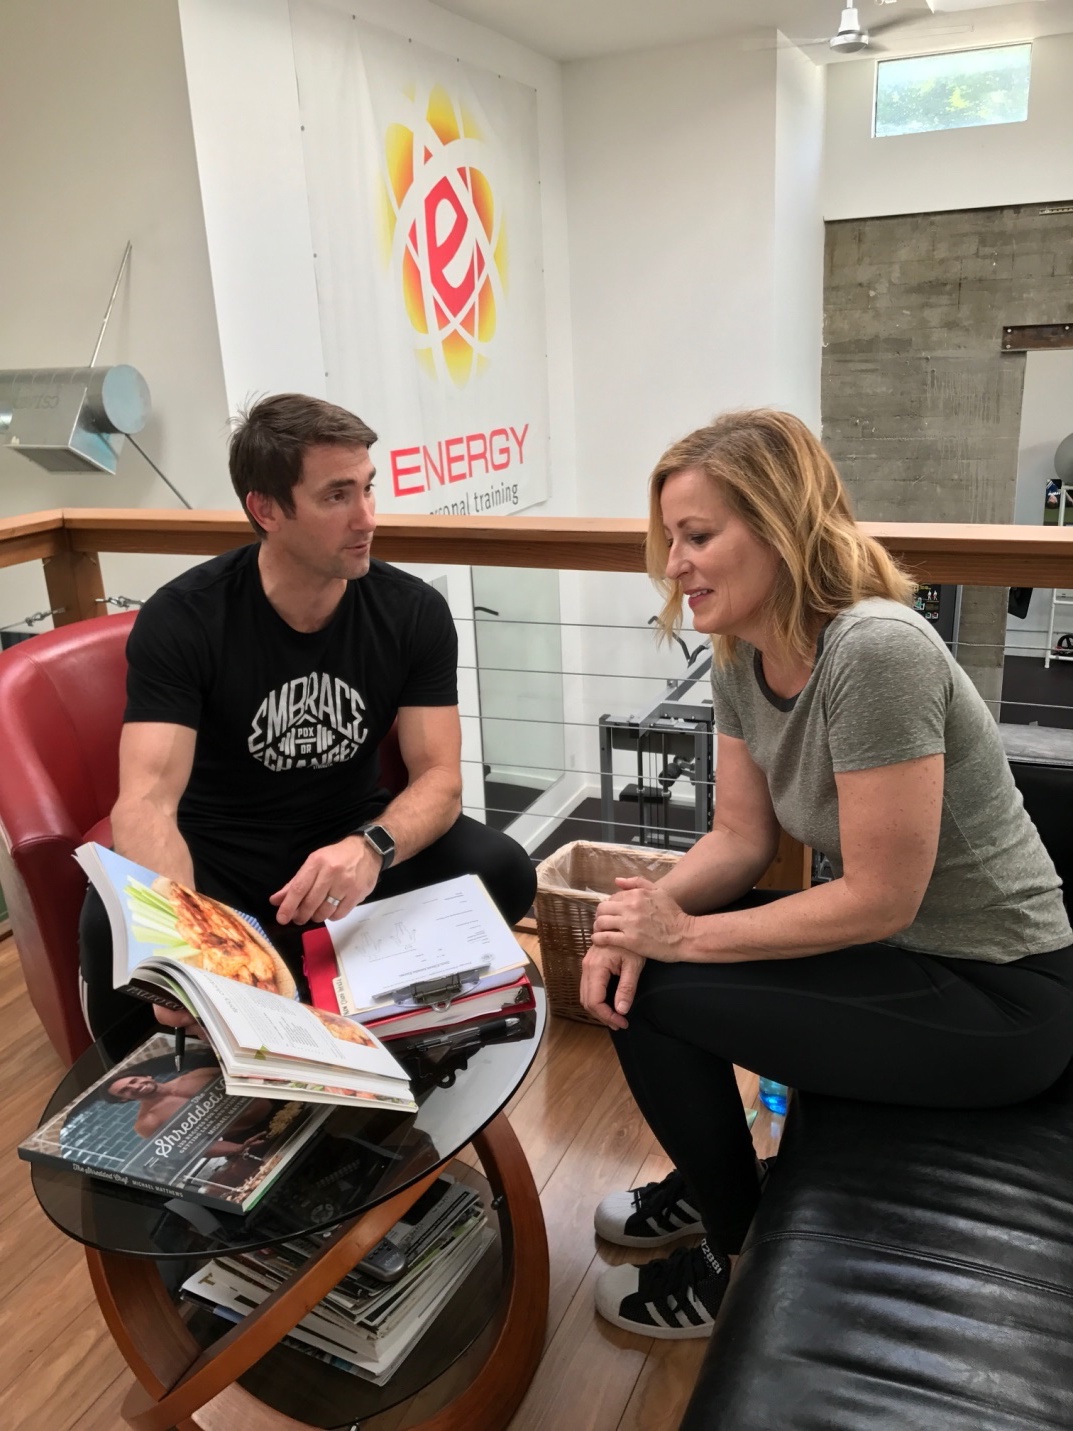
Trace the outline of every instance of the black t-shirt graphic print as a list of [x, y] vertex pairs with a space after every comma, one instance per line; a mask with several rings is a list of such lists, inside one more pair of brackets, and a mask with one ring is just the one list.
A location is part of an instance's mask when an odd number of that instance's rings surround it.
[[270, 770], [310, 767], [316, 769], [347, 762], [358, 753], [368, 734], [365, 722], [365, 704], [359, 691], [340, 678], [327, 672], [312, 672], [307, 676], [286, 681], [262, 701], [255, 714], [248, 742], [250, 753]]

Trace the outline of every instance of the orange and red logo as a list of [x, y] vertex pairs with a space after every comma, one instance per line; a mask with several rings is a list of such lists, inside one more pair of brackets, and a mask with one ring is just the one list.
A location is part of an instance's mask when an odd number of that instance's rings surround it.
[[485, 368], [496, 331], [498, 310], [506, 287], [506, 242], [503, 219], [487, 170], [487, 145], [476, 117], [438, 85], [431, 89], [423, 117], [413, 128], [396, 122], [387, 128], [384, 144], [386, 176], [381, 195], [385, 257], [400, 275], [404, 309], [415, 334], [415, 349], [422, 366], [434, 377], [448, 376], [459, 387]]

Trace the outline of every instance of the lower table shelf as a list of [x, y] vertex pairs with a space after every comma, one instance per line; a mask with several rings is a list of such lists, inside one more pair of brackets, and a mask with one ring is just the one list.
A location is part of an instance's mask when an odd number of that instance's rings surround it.
[[[423, 1393], [423, 1404], [435, 1404], [450, 1398], [450, 1387], [437, 1388], [435, 1383], [454, 1366], [452, 1381], [465, 1377], [466, 1362], [480, 1363], [482, 1335], [489, 1329], [501, 1304], [506, 1273], [501, 1230], [487, 1179], [460, 1163], [447, 1170], [481, 1191], [495, 1240], [428, 1327], [387, 1384], [381, 1387], [281, 1342], [239, 1379], [239, 1384], [260, 1401], [286, 1415], [324, 1431], [350, 1431], [351, 1427]], [[231, 1324], [202, 1306], [181, 1303], [180, 1313], [197, 1342], [207, 1351], [229, 1330]]]
[[[398, 1403], [442, 1375], [447, 1404], [427, 1415], [414, 1431], [503, 1431], [523, 1398], [542, 1352], [548, 1302], [548, 1251], [538, 1194], [523, 1152], [504, 1115], [497, 1116], [472, 1142], [487, 1175], [490, 1198], [499, 1215], [499, 1237], [390, 1384], [380, 1389], [278, 1344], [332, 1284], [363, 1256], [399, 1214], [384, 1204], [341, 1230], [327, 1250], [241, 1322], [203, 1347], [194, 1332], [206, 1328], [180, 1314], [153, 1261], [86, 1250], [95, 1290], [113, 1337], [138, 1379], [122, 1409], [126, 1422], [141, 1431], [319, 1431], [350, 1427]], [[486, 1264], [491, 1284], [474, 1291], [477, 1276]], [[430, 1179], [396, 1198], [413, 1200]]]

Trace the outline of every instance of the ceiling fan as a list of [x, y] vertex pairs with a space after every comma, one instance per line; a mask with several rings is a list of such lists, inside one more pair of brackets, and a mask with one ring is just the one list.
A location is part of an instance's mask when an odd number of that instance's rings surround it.
[[[875, 43], [875, 37], [884, 36], [894, 30], [916, 25], [927, 18], [927, 12], [916, 11], [887, 19], [865, 26], [861, 21], [858, 6], [852, 3], [842, 9], [838, 29], [835, 35], [796, 40], [791, 38], [790, 43], [796, 47], [826, 46], [836, 54], [855, 54], [865, 50], [884, 50], [889, 47], [882, 43]], [[971, 31], [972, 25], [937, 28], [927, 26], [927, 36]], [[878, 4], [892, 5], [897, 0], [877, 0]]]

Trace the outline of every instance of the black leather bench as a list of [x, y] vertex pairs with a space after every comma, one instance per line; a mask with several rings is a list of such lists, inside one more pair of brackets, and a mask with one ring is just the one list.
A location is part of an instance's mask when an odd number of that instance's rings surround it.
[[[681, 1431], [1069, 1431], [1073, 1426], [1073, 1065], [1051, 1090], [1030, 1102], [999, 1110], [943, 1111], [890, 1107], [805, 1094], [794, 1100], [779, 1155], [712, 1337]], [[1073, 770], [1012, 761], [1015, 778], [1070, 891], [1073, 846]]]

